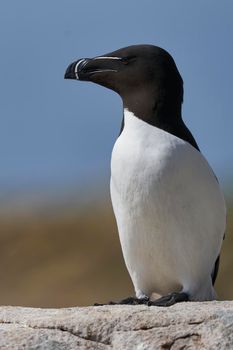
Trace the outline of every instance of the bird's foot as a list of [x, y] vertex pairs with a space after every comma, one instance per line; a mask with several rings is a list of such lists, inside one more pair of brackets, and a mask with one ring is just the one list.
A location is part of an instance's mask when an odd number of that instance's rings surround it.
[[188, 294], [187, 294], [183, 292], [177, 293], [179, 292], [174, 292], [170, 294], [169, 294], [158, 299], [154, 301], [150, 301], [148, 302], [148, 306], [154, 306], [167, 307], [175, 304], [179, 302], [189, 301], [189, 299]]
[[110, 301], [109, 303], [105, 304], [103, 304], [95, 303], [94, 306], [113, 305], [143, 305], [148, 305], [149, 299], [148, 297], [141, 298], [141, 299], [133, 297], [129, 297], [117, 302]]
[[149, 301], [149, 298], [148, 297], [140, 298], [133, 297], [129, 297], [127, 298], [122, 300], [117, 304], [126, 305], [147, 305]]

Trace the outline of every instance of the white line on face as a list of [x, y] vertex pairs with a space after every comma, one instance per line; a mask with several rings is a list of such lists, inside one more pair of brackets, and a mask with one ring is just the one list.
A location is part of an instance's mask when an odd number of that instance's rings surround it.
[[77, 80], [79, 80], [78, 72], [78, 68], [80, 64], [84, 61], [85, 61], [85, 59], [81, 59], [75, 66], [75, 75]]
[[113, 57], [109, 56], [102, 56], [98, 57], [95, 57], [94, 60], [108, 59], [115, 60], [120, 60], [123, 58], [117, 57], [115, 57], [111, 56]]

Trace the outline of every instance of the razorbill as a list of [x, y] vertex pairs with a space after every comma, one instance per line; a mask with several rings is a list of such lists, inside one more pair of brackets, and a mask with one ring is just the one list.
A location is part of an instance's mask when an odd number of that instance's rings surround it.
[[[123, 100], [124, 114], [120, 134], [114, 145], [111, 162], [111, 197], [118, 228], [124, 259], [135, 289], [136, 297], [130, 297], [119, 303], [142, 304], [168, 306], [180, 301], [195, 300], [202, 301], [215, 299], [216, 295], [213, 287], [218, 269], [220, 251], [224, 235], [226, 222], [226, 212], [224, 198], [218, 182], [209, 164], [201, 153], [193, 136], [182, 119], [183, 82], [172, 56], [163, 49], [152, 45], [134, 45], [97, 57], [80, 59], [70, 64], [65, 73], [65, 78], [93, 82], [113, 90], [119, 94]], [[160, 296], [157, 300], [151, 301], [153, 292]]]

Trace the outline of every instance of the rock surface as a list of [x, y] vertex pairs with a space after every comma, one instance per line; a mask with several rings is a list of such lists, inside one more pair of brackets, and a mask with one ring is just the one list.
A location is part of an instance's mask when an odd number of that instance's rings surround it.
[[223, 301], [224, 302], [181, 303], [168, 308], [140, 306], [119, 306], [77, 307], [62, 309], [40, 309], [17, 307], [0, 307], [0, 350], [15, 350], [28, 349], [32, 350], [95, 349], [100, 350], [115, 349], [119, 350], [129, 349], [138, 350], [161, 349], [165, 350], [170, 349], [233, 349], [233, 302]]

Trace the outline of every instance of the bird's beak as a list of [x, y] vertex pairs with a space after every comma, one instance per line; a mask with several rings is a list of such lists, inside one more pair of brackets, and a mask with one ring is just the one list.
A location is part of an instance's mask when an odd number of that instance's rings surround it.
[[64, 78], [67, 79], [71, 79], [87, 81], [92, 81], [92, 77], [105, 73], [117, 73], [121, 59], [120, 57], [100, 56], [91, 59], [89, 58], [83, 58], [76, 61], [70, 64], [66, 70]]
[[84, 80], [81, 78], [83, 67], [91, 60], [87, 58], [81, 58], [83, 59], [79, 59], [79, 60], [72, 63], [67, 67], [64, 78], [67, 79]]

